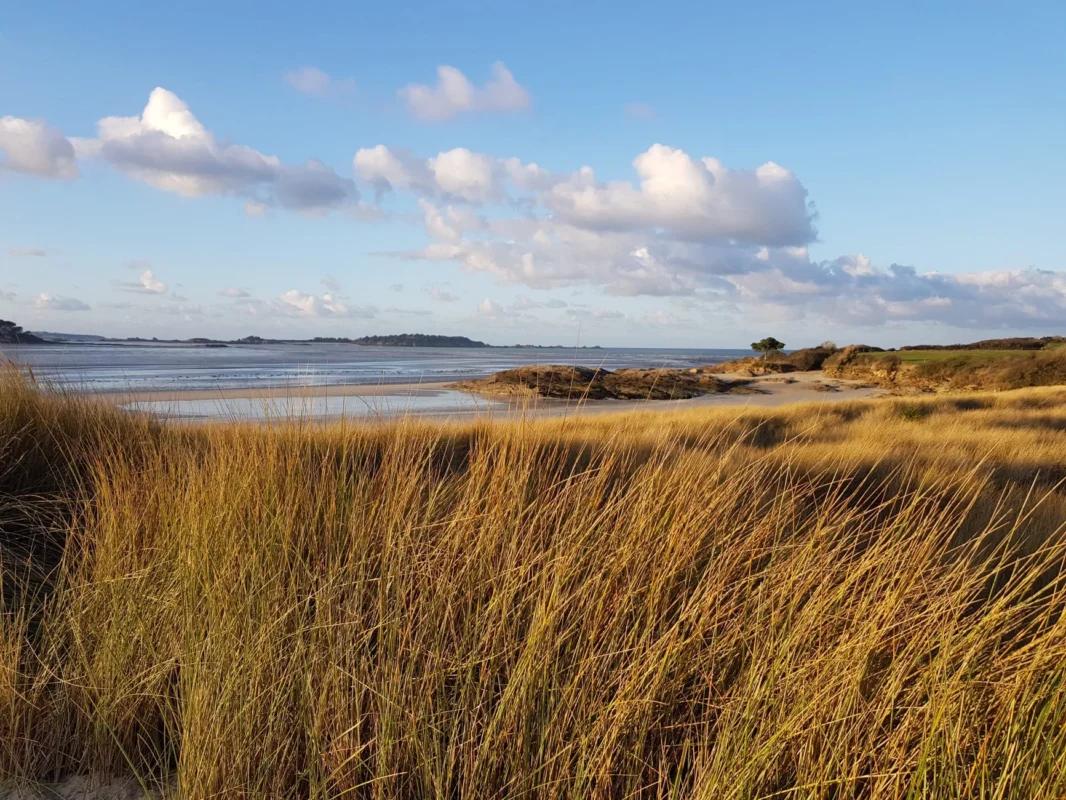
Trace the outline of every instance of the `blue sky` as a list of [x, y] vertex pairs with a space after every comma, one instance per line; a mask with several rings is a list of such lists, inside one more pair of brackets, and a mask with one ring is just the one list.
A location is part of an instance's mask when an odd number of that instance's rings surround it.
[[11, 2], [0, 19], [0, 313], [31, 328], [129, 335], [356, 335], [414, 330], [468, 335], [497, 343], [736, 346], [770, 333], [798, 346], [828, 338], [887, 344], [1019, 333], [1061, 333], [1066, 319], [1066, 248], [1060, 228], [1066, 201], [1066, 9], [1059, 3], [618, 4], [605, 2], [353, 4]]

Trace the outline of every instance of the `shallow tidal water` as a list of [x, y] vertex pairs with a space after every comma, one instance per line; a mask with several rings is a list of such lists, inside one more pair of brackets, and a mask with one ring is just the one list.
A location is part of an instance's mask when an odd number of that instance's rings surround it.
[[229, 345], [225, 347], [164, 343], [110, 343], [0, 346], [0, 359], [9, 359], [32, 370], [38, 380], [58, 388], [92, 392], [136, 392], [346, 385], [378, 385], [402, 383], [433, 383], [479, 377], [520, 365], [551, 363], [615, 369], [625, 367], [685, 367], [708, 364], [751, 353], [747, 350], [707, 349], [608, 348], [596, 349], [558, 348], [434, 348], [378, 347], [326, 343], [302, 344]]

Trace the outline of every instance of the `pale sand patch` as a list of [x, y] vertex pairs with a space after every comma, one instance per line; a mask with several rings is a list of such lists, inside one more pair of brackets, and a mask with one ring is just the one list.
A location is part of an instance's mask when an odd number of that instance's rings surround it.
[[[551, 417], [564, 415], [614, 413], [633, 410], [664, 410], [706, 407], [763, 407], [802, 403], [826, 403], [882, 396], [885, 390], [863, 385], [859, 382], [830, 378], [817, 371], [753, 377], [744, 375], [722, 374], [721, 379], [744, 381], [746, 385], [742, 391], [709, 394], [681, 400], [563, 400], [541, 399], [519, 402], [488, 398], [476, 407], [425, 411], [406, 409], [398, 402], [396, 410], [378, 410], [366, 419], [377, 419], [407, 416], [454, 419], [514, 417]], [[219, 401], [221, 410], [226, 400], [326, 398], [377, 398], [381, 399], [428, 398], [455, 391], [449, 382], [399, 384], [261, 387], [209, 390], [179, 390], [100, 393], [93, 395], [118, 405], [147, 402]], [[217, 418], [226, 419], [225, 413], [220, 413]]]

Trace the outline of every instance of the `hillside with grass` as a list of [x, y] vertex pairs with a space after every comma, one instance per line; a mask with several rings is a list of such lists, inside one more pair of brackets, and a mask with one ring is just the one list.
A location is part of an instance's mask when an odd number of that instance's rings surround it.
[[1066, 388], [760, 410], [725, 409], [499, 422], [241, 426], [164, 424], [82, 398], [47, 395], [10, 373], [0, 385], [0, 787], [121, 785], [129, 798], [648, 798], [1053, 797], [1066, 795]]
[[1028, 387], [1066, 384], [1066, 348], [1056, 344], [1039, 350], [966, 348], [954, 349], [911, 349], [889, 352], [864, 352], [845, 349], [824, 361], [823, 370], [832, 377], [866, 381], [892, 389], [918, 391], [951, 391], [1004, 390]]
[[786, 353], [779, 350], [767, 351], [762, 355], [736, 359], [711, 366], [707, 371], [721, 375], [762, 376], [781, 373], [820, 371], [833, 378], [862, 382], [903, 393], [1005, 390], [1039, 386], [1066, 385], [1066, 338], [1056, 336], [995, 339], [945, 346], [905, 346], [893, 351], [855, 343], [841, 348], [830, 342]]

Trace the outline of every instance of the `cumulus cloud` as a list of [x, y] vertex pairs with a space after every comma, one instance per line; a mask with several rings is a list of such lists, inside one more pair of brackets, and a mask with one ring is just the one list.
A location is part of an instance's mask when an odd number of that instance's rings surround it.
[[72, 312], [85, 311], [90, 310], [90, 306], [77, 298], [53, 295], [48, 293], [39, 293], [34, 300], [34, 307], [39, 310], [53, 311]]
[[136, 282], [126, 282], [121, 284], [121, 288], [125, 291], [134, 292], [144, 294], [160, 295], [166, 293], [168, 289], [167, 284], [157, 278], [151, 269], [145, 269], [140, 274]]
[[[812, 316], [859, 325], [933, 321], [961, 327], [1015, 328], [1058, 325], [1066, 316], [1066, 272], [1031, 269], [946, 273], [895, 264], [879, 265], [858, 254], [817, 262], [806, 248], [817, 240], [814, 207], [802, 182], [788, 169], [770, 160], [754, 168], [727, 167], [717, 159], [657, 143], [635, 157], [630, 180], [602, 180], [588, 164], [569, 171], [551, 171], [537, 164], [457, 147], [426, 157], [382, 144], [356, 151], [351, 165], [357, 178], [376, 191], [378, 206], [360, 203], [354, 183], [316, 159], [295, 165], [249, 147], [216, 138], [175, 94], [157, 87], [139, 116], [101, 118], [95, 139], [68, 138], [42, 121], [0, 117], [0, 168], [50, 178], [76, 178], [79, 158], [98, 158], [135, 179], [184, 196], [225, 195], [242, 198], [249, 215], [280, 207], [315, 212], [344, 206], [355, 216], [382, 216], [387, 193], [406, 193], [404, 215], [414, 199], [428, 240], [422, 247], [396, 255], [413, 259], [455, 263], [465, 269], [537, 289], [584, 284], [612, 295], [682, 297], [752, 314]], [[408, 86], [402, 94], [413, 112], [425, 119], [446, 119], [472, 111], [513, 110], [529, 106], [528, 95], [501, 63], [486, 84], [477, 87], [455, 68], [441, 67], [435, 86]], [[225, 294], [265, 313], [322, 317], [366, 316], [375, 309], [353, 307], [334, 284], [323, 295], [292, 290], [269, 302], [238, 294]], [[305, 70], [292, 81], [312, 93], [333, 89], [330, 76]], [[489, 299], [478, 308], [485, 315], [526, 313], [539, 301], [519, 300], [506, 309]], [[78, 299], [42, 294], [33, 302], [40, 309], [83, 310]], [[169, 288], [148, 269], [128, 290], [163, 295]], [[12, 248], [9, 256], [41, 256], [40, 248]], [[440, 289], [434, 299], [444, 302], [450, 294]], [[563, 313], [586, 313], [577, 307]]]
[[[356, 171], [367, 181], [416, 195], [429, 242], [421, 249], [400, 255], [415, 259], [456, 263], [468, 270], [539, 289], [585, 284], [615, 295], [684, 297], [751, 314], [806, 316], [858, 324], [933, 320], [956, 326], [1005, 328], [1056, 324], [1066, 317], [1066, 273], [1034, 270], [947, 274], [898, 265], [878, 266], [860, 254], [827, 261], [812, 261], [807, 246], [817, 238], [805, 187], [791, 171], [771, 161], [755, 169], [732, 169], [709, 157], [697, 158], [673, 147], [654, 145], [633, 160], [637, 181], [601, 182], [589, 166], [561, 175], [515, 159], [501, 159], [458, 149], [425, 160], [381, 146], [356, 154]], [[480, 311], [491, 317], [502, 309], [491, 300]]]
[[321, 318], [338, 317], [373, 317], [377, 311], [370, 306], [356, 307], [350, 306], [345, 298], [330, 292], [317, 295], [295, 289], [291, 289], [278, 296], [275, 308], [282, 313], [290, 315]]
[[356, 87], [354, 80], [350, 78], [342, 79], [334, 78], [324, 71], [314, 66], [304, 66], [285, 73], [284, 80], [290, 87], [303, 94], [319, 98], [344, 96], [353, 93]]
[[61, 132], [40, 120], [29, 120], [11, 116], [2, 116], [0, 122], [0, 168], [47, 178], [70, 179], [77, 177], [78, 171], [74, 146]]
[[465, 148], [454, 148], [428, 160], [427, 164], [437, 187], [445, 195], [473, 202], [486, 202], [498, 197], [499, 189], [499, 177], [496, 161], [488, 156], [473, 152]]
[[357, 175], [380, 190], [407, 190], [424, 197], [477, 205], [505, 201], [537, 207], [557, 220], [588, 230], [643, 231], [691, 241], [801, 247], [814, 239], [813, 212], [808, 202], [806, 189], [790, 170], [770, 161], [753, 170], [729, 169], [713, 158], [694, 158], [684, 151], [657, 143], [634, 159], [633, 165], [640, 181], [599, 182], [592, 167], [584, 166], [567, 175], [554, 174], [536, 164], [513, 158], [503, 159], [457, 147], [427, 159], [382, 145], [358, 150], [352, 162]]
[[493, 319], [501, 317], [506, 312], [501, 304], [489, 298], [485, 298], [478, 305], [477, 310], [480, 315]]
[[702, 241], [740, 241], [750, 243], [780, 245], [801, 245], [813, 240], [812, 213], [808, 207], [806, 189], [790, 171], [771, 161], [753, 170], [731, 170], [714, 158], [697, 159], [679, 149], [656, 143], [632, 162], [640, 180], [636, 185], [627, 181], [600, 183], [588, 166], [553, 187], [545, 203], [564, 220], [589, 228], [615, 230], [664, 230], [680, 238]]
[[441, 121], [450, 119], [460, 114], [474, 112], [512, 112], [527, 109], [531, 103], [528, 91], [520, 85], [501, 61], [492, 65], [491, 78], [481, 87], [475, 85], [457, 68], [446, 65], [437, 67], [437, 81], [435, 85], [411, 84], [400, 90], [399, 95], [412, 115], [423, 121]]
[[232, 299], [242, 299], [250, 297], [250, 292], [243, 288], [237, 287], [227, 287], [217, 292], [220, 296]]
[[215, 194], [246, 197], [252, 209], [271, 206], [308, 211], [319, 211], [339, 206], [356, 197], [353, 182], [339, 176], [323, 163], [312, 159], [301, 165], [284, 164], [278, 157], [264, 154], [248, 146], [219, 142], [176, 94], [157, 86], [139, 117], [105, 117], [97, 124], [98, 138], [75, 141], [79, 155], [100, 157], [129, 176], [162, 190], [192, 197]]
[[379, 145], [359, 149], [353, 159], [353, 168], [357, 176], [375, 188], [379, 198], [387, 191], [409, 191], [425, 197], [438, 198], [475, 205], [501, 201], [549, 188], [561, 180], [534, 163], [525, 163], [516, 158], [501, 159], [460, 147], [441, 152], [432, 157], [423, 159], [406, 150]]
[[361, 179], [372, 184], [379, 193], [390, 190], [402, 190], [433, 191], [433, 186], [430, 173], [425, 162], [406, 150], [377, 145], [369, 148], [359, 148], [353, 159], [353, 169]]

